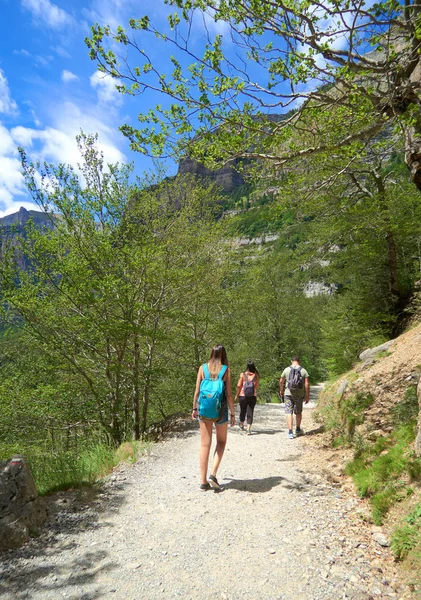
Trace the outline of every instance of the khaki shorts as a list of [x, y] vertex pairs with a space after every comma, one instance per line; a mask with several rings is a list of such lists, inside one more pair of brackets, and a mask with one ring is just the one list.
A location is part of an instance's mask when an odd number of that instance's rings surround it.
[[295, 398], [292, 396], [286, 395], [284, 396], [285, 404], [285, 414], [302, 414], [303, 408], [303, 403], [304, 397], [299, 398]]

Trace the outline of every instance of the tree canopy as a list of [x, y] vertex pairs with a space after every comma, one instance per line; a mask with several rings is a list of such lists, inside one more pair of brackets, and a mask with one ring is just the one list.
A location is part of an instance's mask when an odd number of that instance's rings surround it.
[[[169, 0], [165, 3], [174, 8], [164, 28], [157, 28], [148, 16], [130, 20], [127, 30], [120, 25], [115, 31], [97, 24], [92, 27], [92, 37], [87, 39], [91, 58], [99, 63], [99, 69], [115, 78], [120, 92], [135, 96], [158, 91], [168, 98], [153, 109], [139, 114], [140, 127], [126, 124], [121, 129], [130, 140], [132, 149], [152, 155], [179, 155], [187, 152], [202, 162], [212, 165], [237, 157], [267, 159], [279, 166], [291, 159], [347, 146], [356, 140], [367, 141], [378, 135], [385, 126], [395, 126], [405, 141], [405, 158], [417, 187], [421, 189], [421, 129], [419, 88], [420, 70], [420, 1], [414, 0], [369, 3], [352, 0], [335, 0], [326, 4], [304, 0]], [[353, 126], [352, 130], [330, 140], [314, 133], [308, 111], [327, 112], [339, 106], [344, 120]], [[157, 68], [152, 55], [147, 49], [148, 34], [170, 49], [167, 74]], [[307, 132], [307, 140], [299, 147], [290, 143], [294, 130], [301, 127]], [[201, 52], [193, 32], [201, 27], [206, 40]], [[123, 46], [124, 56], [116, 49], [116, 44]]]

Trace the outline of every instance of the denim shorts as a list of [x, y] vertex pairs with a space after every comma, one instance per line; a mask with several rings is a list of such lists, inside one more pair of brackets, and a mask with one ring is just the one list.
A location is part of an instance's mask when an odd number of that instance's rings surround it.
[[[223, 402], [221, 406], [221, 416], [219, 420], [215, 422], [214, 422], [216, 426], [222, 425], [227, 423], [228, 421], [228, 406], [227, 402]], [[201, 414], [198, 414], [198, 418], [199, 422], [201, 420], [200, 415]]]

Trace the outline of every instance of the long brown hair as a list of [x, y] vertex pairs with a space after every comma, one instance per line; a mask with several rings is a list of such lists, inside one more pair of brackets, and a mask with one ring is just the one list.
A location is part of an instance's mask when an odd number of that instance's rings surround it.
[[217, 344], [212, 348], [208, 365], [209, 370], [211, 379], [216, 379], [220, 370], [223, 364], [228, 366], [228, 361], [226, 351], [223, 345]]

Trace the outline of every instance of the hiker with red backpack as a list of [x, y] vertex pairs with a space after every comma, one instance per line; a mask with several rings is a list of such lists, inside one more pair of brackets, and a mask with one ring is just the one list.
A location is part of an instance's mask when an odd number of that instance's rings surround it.
[[251, 436], [251, 428], [253, 421], [254, 411], [257, 400], [256, 394], [259, 383], [259, 374], [253, 361], [249, 360], [248, 359], [245, 371], [241, 374], [237, 384], [235, 399], [236, 402], [239, 397], [240, 411], [239, 423], [240, 429], [244, 430], [244, 422], [247, 417], [247, 434]]
[[[287, 367], [282, 373], [280, 380], [280, 394], [281, 400], [285, 402], [285, 412], [287, 416], [288, 436], [291, 439], [304, 433], [301, 427], [303, 402], [307, 404], [310, 398], [310, 391], [309, 374], [300, 364], [300, 358], [294, 355], [291, 360], [291, 366]], [[293, 417], [294, 413], [296, 417], [296, 431], [294, 437], [293, 428]]]
[[[198, 371], [193, 402], [192, 419], [199, 419], [201, 438], [200, 461], [201, 481], [200, 490], [205, 491], [211, 489], [217, 490], [221, 489], [216, 477], [224, 452], [227, 440], [228, 420], [232, 428], [235, 424], [235, 417], [234, 404], [231, 392], [231, 379], [225, 347], [219, 344], [212, 348], [209, 362], [202, 365]], [[216, 446], [209, 478], [207, 475], [213, 428], [214, 423], [216, 432]], [[228, 419], [228, 408], [230, 415]]]

